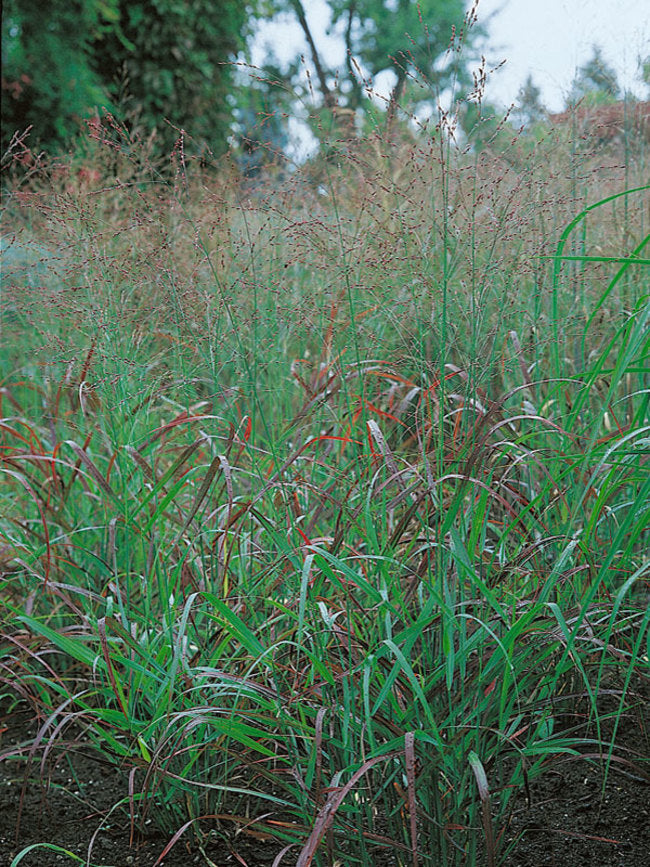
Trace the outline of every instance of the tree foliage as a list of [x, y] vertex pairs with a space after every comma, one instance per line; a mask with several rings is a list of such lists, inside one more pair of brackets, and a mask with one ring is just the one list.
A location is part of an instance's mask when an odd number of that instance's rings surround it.
[[[270, 65], [272, 85], [265, 85], [260, 78], [238, 97], [231, 62], [244, 47], [256, 17], [289, 12], [304, 32], [315, 71], [315, 80], [326, 110], [348, 109], [348, 121], [366, 103], [366, 80], [387, 72], [393, 73], [388, 109], [389, 123], [402, 99], [425, 101], [446, 87], [458, 71], [455, 50], [446, 55], [450, 43], [456, 48], [466, 22], [467, 0], [330, 0], [332, 27], [340, 34], [347, 51], [346, 69], [338, 79], [322, 58], [319, 38], [310, 32], [304, 0], [51, 0], [6, 0], [2, 27], [3, 91], [2, 121], [4, 149], [14, 133], [32, 125], [31, 143], [57, 150], [69, 143], [82, 120], [105, 108], [147, 137], [153, 132], [158, 152], [169, 153], [183, 128], [198, 145], [217, 152], [225, 146], [232, 129], [232, 109], [238, 109], [236, 132], [249, 148], [271, 139], [276, 148], [286, 135], [282, 115], [297, 92], [300, 62], [292, 63], [281, 76], [279, 66]], [[257, 139], [247, 132], [263, 120]], [[464, 43], [471, 43], [476, 31], [464, 34]]]
[[54, 147], [60, 147], [74, 134], [82, 117], [86, 116], [92, 106], [110, 106], [110, 99], [105, 83], [91, 64], [91, 47], [94, 40], [101, 39], [116, 26], [119, 17], [118, 0], [50, 0], [46, 3], [35, 0], [5, 0], [2, 19], [2, 146], [3, 153], [14, 133], [32, 125], [32, 140]]
[[[389, 70], [395, 74], [395, 83], [391, 93], [389, 109], [396, 106], [403, 95], [409, 74], [422, 77], [432, 86], [442, 88], [448, 83], [450, 72], [449, 66], [439, 63], [452, 41], [452, 32], [459, 34], [463, 28], [466, 3], [462, 0], [332, 0], [333, 22], [345, 21], [346, 49], [351, 56], [359, 58], [372, 77]], [[359, 92], [356, 87], [352, 92], [357, 96]]]
[[233, 0], [119, 0], [119, 27], [103, 34], [93, 45], [93, 65], [115, 97], [121, 89], [128, 95], [130, 112], [145, 130], [155, 130], [160, 148], [169, 151], [178, 137], [177, 128], [184, 128], [197, 140], [218, 151], [224, 146], [229, 128], [230, 108], [227, 99], [232, 79], [231, 61], [244, 46], [251, 5]]
[[595, 44], [592, 49], [592, 55], [578, 70], [573, 82], [569, 97], [568, 104], [573, 105], [582, 100], [592, 105], [615, 101], [621, 98], [622, 94], [615, 69], [605, 60], [602, 49]]
[[429, 88], [421, 92], [421, 100], [431, 99], [431, 88], [442, 90], [459, 71], [452, 63], [444, 64], [443, 59], [448, 48], [463, 39], [467, 45], [481, 32], [477, 28], [470, 32], [466, 27], [466, 0], [330, 0], [333, 29], [342, 34], [346, 50], [346, 73], [337, 77], [335, 94], [334, 76], [330, 74], [308, 25], [303, 0], [277, 0], [276, 7], [281, 11], [292, 11], [304, 32], [316, 73], [317, 82], [326, 108], [341, 103], [354, 111], [363, 104], [365, 88], [364, 77], [374, 78], [382, 72], [392, 71], [394, 79], [388, 105], [388, 118], [392, 117], [406, 91], [410, 75]]
[[535, 83], [530, 73], [519, 91], [517, 101], [517, 105], [515, 115], [516, 119], [527, 126], [531, 126], [543, 120], [547, 113], [541, 97], [541, 89]]
[[159, 150], [169, 150], [179, 134], [172, 127], [183, 127], [216, 151], [226, 143], [230, 110], [226, 97], [231, 85], [230, 62], [244, 45], [252, 5], [231, 0], [48, 0], [6, 0], [2, 26], [3, 92], [2, 124], [4, 148], [15, 131], [33, 126], [32, 139], [49, 148], [62, 148], [78, 128], [80, 120], [106, 107], [121, 120], [127, 119], [147, 134], [155, 131]]

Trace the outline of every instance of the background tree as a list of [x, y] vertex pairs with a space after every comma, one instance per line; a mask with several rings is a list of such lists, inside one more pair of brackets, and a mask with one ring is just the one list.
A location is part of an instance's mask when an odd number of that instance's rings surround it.
[[581, 100], [588, 105], [596, 105], [619, 100], [622, 94], [615, 69], [603, 57], [602, 49], [595, 44], [592, 49], [592, 55], [586, 63], [579, 68], [572, 84], [568, 100], [568, 105], [574, 105]]
[[262, 68], [240, 68], [235, 77], [235, 89], [232, 96], [234, 121], [232, 141], [234, 154], [246, 177], [255, 177], [263, 167], [282, 162], [290, 146], [289, 119], [295, 112], [295, 95], [286, 83], [287, 77], [291, 78], [297, 75], [299, 63], [297, 59], [291, 63], [288, 73], [283, 69], [271, 52]]
[[547, 111], [541, 99], [541, 90], [535, 83], [530, 73], [519, 91], [517, 101], [514, 117], [516, 121], [528, 127], [533, 126], [545, 119]]
[[346, 49], [346, 73], [338, 78], [335, 94], [335, 80], [324, 61], [307, 21], [303, 0], [277, 0], [276, 9], [282, 12], [293, 11], [304, 33], [316, 74], [315, 78], [325, 107], [330, 108], [339, 103], [354, 111], [364, 104], [365, 87], [361, 76], [375, 77], [384, 72], [392, 71], [394, 79], [387, 107], [387, 117], [389, 123], [406, 93], [410, 75], [416, 77], [421, 85], [427, 83], [429, 88], [418, 92], [416, 101], [424, 102], [431, 99], [432, 89], [443, 90], [459, 72], [454, 63], [455, 58], [452, 51], [447, 64], [442, 62], [451, 41], [453, 27], [458, 38], [462, 30], [465, 44], [471, 44], [481, 30], [464, 28], [466, 1], [462, 0], [354, 0], [331, 0], [332, 29], [341, 30]]
[[[449, 58], [452, 62], [440, 63], [452, 41], [452, 32], [462, 33], [466, 48], [479, 31], [463, 29], [466, 3], [462, 0], [332, 0], [333, 24], [344, 20], [347, 53], [357, 58], [373, 78], [386, 71], [391, 71], [395, 78], [387, 107], [389, 123], [405, 94], [410, 75], [417, 77], [422, 85], [426, 81], [430, 88], [441, 90], [447, 86], [452, 76], [459, 73], [453, 64], [454, 54], [450, 53]], [[359, 93], [359, 81], [351, 92], [356, 98]], [[430, 90], [425, 99], [431, 98]]]
[[159, 150], [169, 151], [178, 137], [175, 127], [184, 128], [198, 142], [217, 152], [225, 148], [231, 117], [231, 106], [227, 97], [232, 88], [232, 61], [244, 46], [253, 4], [231, 0], [152, 0], [119, 0], [119, 27], [102, 34], [93, 44], [93, 65], [115, 98], [122, 89], [130, 99], [129, 112], [147, 132], [155, 130]]
[[4, 153], [14, 133], [31, 125], [33, 129], [30, 141], [52, 147], [61, 147], [78, 129], [80, 118], [87, 116], [95, 106], [111, 106], [105, 82], [92, 64], [91, 47], [94, 40], [101, 39], [114, 29], [119, 18], [118, 0], [50, 0], [46, 3], [35, 0], [5, 0], [2, 18], [2, 149]]
[[147, 135], [155, 131], [158, 150], [165, 153], [173, 146], [178, 134], [168, 123], [182, 128], [216, 152], [225, 148], [231, 117], [231, 105], [226, 98], [232, 87], [231, 61], [244, 46], [255, 4], [226, 0], [51, 0], [5, 0], [2, 29], [2, 123], [4, 148], [15, 131], [33, 125], [31, 140], [50, 149], [65, 146], [79, 127], [80, 120], [106, 107], [123, 121], [126, 114]]

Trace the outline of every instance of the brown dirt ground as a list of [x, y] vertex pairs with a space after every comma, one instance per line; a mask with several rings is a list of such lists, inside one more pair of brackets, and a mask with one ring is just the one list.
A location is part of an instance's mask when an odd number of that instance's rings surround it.
[[[650, 787], [648, 783], [650, 747], [647, 716], [649, 687], [643, 682], [637, 688], [638, 707], [621, 721], [617, 737], [617, 755], [633, 757], [633, 766], [613, 761], [605, 787], [600, 767], [583, 759], [555, 762], [550, 770], [530, 787], [530, 803], [523, 791], [516, 801], [506, 838], [515, 845], [502, 867], [643, 867], [650, 864]], [[45, 841], [63, 846], [86, 860], [93, 835], [90, 864], [108, 867], [153, 867], [169, 839], [153, 829], [131, 842], [128, 818], [117, 810], [106, 820], [106, 813], [126, 794], [124, 776], [79, 748], [68, 753], [70, 761], [60, 761], [42, 782], [39, 763], [32, 766], [25, 791], [19, 839], [15, 838], [16, 821], [24, 776], [24, 765], [8, 759], [0, 763], [0, 867], [8, 867], [17, 853], [30, 844]], [[161, 863], [165, 867], [188, 867], [195, 865], [270, 867], [283, 846], [243, 835], [209, 842], [203, 851], [209, 860], [181, 839]], [[4, 719], [0, 712], [0, 752], [6, 752], [13, 744], [26, 740], [33, 729], [29, 717], [17, 715]], [[21, 867], [63, 867], [73, 860], [50, 850], [36, 849], [20, 862]], [[282, 859], [282, 867], [295, 865], [297, 854], [295, 849]], [[390, 857], [377, 861], [378, 866], [398, 863]]]

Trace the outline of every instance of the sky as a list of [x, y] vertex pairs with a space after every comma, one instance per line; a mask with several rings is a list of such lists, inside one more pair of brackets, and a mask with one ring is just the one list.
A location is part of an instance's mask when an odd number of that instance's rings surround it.
[[[643, 86], [639, 81], [637, 57], [650, 55], [650, 2], [646, 0], [480, 0], [478, 12], [480, 21], [487, 23], [489, 36], [486, 58], [494, 67], [505, 58], [506, 62], [490, 79], [486, 96], [491, 102], [507, 106], [516, 101], [519, 89], [529, 73], [541, 89], [543, 102], [550, 111], [561, 111], [577, 68], [591, 57], [593, 43], [602, 47], [605, 60], [617, 70], [620, 84], [639, 95], [643, 95]], [[260, 63], [264, 57], [263, 43], [271, 43], [280, 61], [295, 56], [296, 50], [307, 52], [299, 26], [290, 16], [281, 24], [262, 24], [254, 47], [253, 62]], [[344, 68], [344, 47], [339, 39], [326, 36], [328, 9], [325, 0], [303, 0], [315, 42], [332, 68]], [[375, 87], [389, 91], [390, 83], [377, 81]]]
[[505, 58], [507, 62], [492, 83], [494, 98], [507, 105], [516, 100], [519, 88], [529, 73], [542, 91], [543, 101], [552, 112], [561, 110], [577, 68], [591, 57], [593, 43], [601, 45], [606, 61], [616, 69], [620, 84], [642, 95], [643, 87], [638, 81], [638, 56], [650, 55], [650, 3], [645, 0], [480, 0], [478, 16], [484, 20], [494, 13], [493, 19], [489, 23], [490, 47], [497, 60]]

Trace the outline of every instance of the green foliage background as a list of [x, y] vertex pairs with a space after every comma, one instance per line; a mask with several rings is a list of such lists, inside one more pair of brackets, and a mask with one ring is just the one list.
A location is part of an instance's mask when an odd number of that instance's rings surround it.
[[226, 96], [231, 89], [232, 73], [230, 62], [243, 47], [253, 9], [249, 3], [206, 0], [145, 0], [138, 2], [119, 0], [120, 13], [119, 26], [101, 35], [93, 47], [93, 65], [113, 95], [123, 88], [130, 97], [129, 109], [147, 130], [155, 128], [159, 145], [165, 151], [170, 150], [178, 136], [174, 126], [185, 128], [198, 140], [206, 143], [210, 149], [218, 151], [224, 146], [230, 120], [230, 109]]
[[254, 9], [252, 4], [203, 0], [145, 0], [136, 3], [125, 0], [54, 0], [46, 4], [32, 0], [8, 0], [4, 9], [2, 29], [2, 146], [5, 151], [14, 132], [32, 125], [31, 143], [51, 149], [61, 149], [78, 130], [81, 120], [104, 108], [148, 134], [155, 129], [158, 150], [169, 150], [178, 134], [165, 120], [178, 127], [185, 127], [217, 152], [224, 146], [230, 118], [227, 97], [232, 76], [228, 64], [243, 46]]
[[31, 141], [54, 148], [61, 147], [77, 130], [80, 118], [87, 116], [94, 106], [112, 107], [108, 89], [91, 63], [91, 48], [94, 41], [101, 40], [108, 31], [115, 29], [119, 20], [119, 0], [51, 0], [45, 3], [34, 0], [5, 0], [2, 18], [2, 150], [5, 151], [14, 133], [32, 125]]
[[[427, 116], [442, 91], [465, 94], [458, 122], [479, 148], [493, 142], [503, 128], [510, 134], [502, 109], [485, 101], [486, 65], [475, 56], [486, 34], [466, 0], [330, 0], [330, 34], [337, 33], [346, 50], [345, 67], [336, 71], [321, 52], [321, 34], [311, 32], [308, 20], [309, 5], [301, 0], [55, 0], [5, 0], [2, 25], [2, 154], [6, 152], [14, 135], [32, 127], [27, 146], [57, 153], [69, 146], [86, 118], [109, 112], [132, 133], [149, 141], [152, 156], [169, 156], [183, 128], [187, 152], [220, 154], [232, 143], [242, 169], [250, 175], [290, 154], [289, 117], [297, 117], [323, 146], [326, 139], [393, 124], [403, 107]], [[286, 35], [297, 42], [295, 57], [288, 62], [278, 60], [271, 45], [261, 68], [239, 69], [232, 64], [245, 53], [256, 24], [266, 17], [292, 24]], [[592, 56], [578, 71], [567, 102], [593, 104], [620, 99], [622, 90], [599, 48], [594, 46]], [[511, 120], [532, 126], [546, 117], [539, 91], [529, 76]], [[389, 70], [394, 76], [384, 113], [367, 99], [375, 78]], [[302, 59], [297, 31], [301, 29], [307, 49]], [[306, 64], [314, 70], [307, 84], [304, 73]]]

